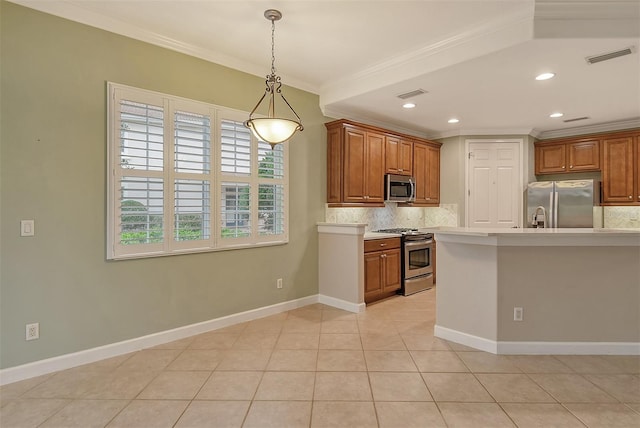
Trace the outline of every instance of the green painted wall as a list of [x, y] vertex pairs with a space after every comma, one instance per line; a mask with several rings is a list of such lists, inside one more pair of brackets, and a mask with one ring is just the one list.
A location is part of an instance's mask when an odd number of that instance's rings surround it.
[[[305, 130], [294, 137], [290, 143], [290, 243], [282, 246], [113, 262], [105, 260], [106, 184], [106, 81], [110, 81], [249, 111], [264, 89], [263, 79], [178, 53], [2, 1], [0, 5], [1, 56], [0, 207], [1, 234], [0, 253], [0, 368], [5, 368], [86, 349], [318, 293], [317, 233], [315, 223], [324, 220], [326, 165], [326, 135], [317, 95], [285, 87], [284, 92], [303, 120]], [[36, 235], [29, 238], [19, 237], [20, 219], [34, 219]], [[25, 324], [39, 321], [41, 339], [25, 342]], [[276, 290], [275, 278], [284, 278], [284, 289]]]

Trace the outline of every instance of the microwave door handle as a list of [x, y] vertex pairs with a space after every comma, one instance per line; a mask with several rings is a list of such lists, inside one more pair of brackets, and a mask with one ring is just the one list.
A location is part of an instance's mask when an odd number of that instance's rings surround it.
[[409, 178], [409, 182], [411, 186], [411, 192], [410, 201], [414, 201], [415, 199], [416, 188], [415, 187], [415, 183], [414, 183], [412, 178]]

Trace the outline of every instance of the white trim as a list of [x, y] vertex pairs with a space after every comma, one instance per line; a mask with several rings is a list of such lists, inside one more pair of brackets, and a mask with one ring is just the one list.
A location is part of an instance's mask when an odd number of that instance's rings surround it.
[[[218, 329], [295, 309], [320, 302], [319, 295], [314, 295], [242, 312], [210, 320], [123, 341], [42, 360], [0, 370], [0, 385], [6, 384], [70, 368], [129, 353]], [[326, 304], [333, 306], [331, 302], [327, 300]]]
[[539, 132], [532, 128], [473, 128], [465, 129], [450, 130], [428, 134], [426, 138], [429, 139], [439, 139], [460, 136], [467, 136], [498, 135], [512, 136], [517, 135], [524, 135], [522, 136], [530, 135], [536, 137]]
[[436, 325], [433, 332], [436, 337], [487, 352], [500, 355], [640, 355], [640, 342], [556, 342], [534, 341], [513, 342], [505, 341], [495, 341], [472, 335]]
[[320, 294], [318, 296], [318, 303], [325, 304], [336, 308], [341, 309], [355, 313], [361, 313], [365, 311], [366, 307], [366, 303], [354, 303], [350, 302], [340, 299]]
[[389, 86], [439, 70], [455, 64], [504, 49], [533, 39], [533, 26], [534, 4], [510, 14], [503, 14], [482, 23], [465, 31], [453, 34], [432, 44], [405, 52], [361, 70], [326, 83], [320, 87], [320, 109], [327, 116], [325, 109], [335, 104], [384, 86]]
[[497, 354], [497, 342], [477, 336], [472, 335], [455, 330], [440, 326], [436, 324], [434, 328], [434, 336], [453, 342], [487, 352]]
[[498, 350], [498, 354], [507, 354], [515, 355], [519, 354], [530, 355], [631, 355], [640, 355], [640, 342], [498, 342], [497, 346]]
[[623, 131], [629, 129], [640, 128], [640, 118], [637, 117], [619, 121], [575, 127], [564, 129], [545, 131], [540, 132], [537, 138], [544, 140], [571, 136], [593, 134], [614, 131]]
[[[12, 2], [26, 7], [114, 33], [188, 55], [263, 78], [266, 70], [265, 65], [243, 60], [194, 44], [184, 42], [143, 28], [125, 21], [85, 8], [81, 3], [51, 1], [35, 2], [27, 0], [12, 0]], [[287, 86], [293, 87], [317, 94], [319, 89], [317, 85], [281, 73], [282, 80], [287, 82]]]
[[25, 364], [0, 370], [0, 386], [46, 374], [75, 367], [82, 365], [160, 345], [177, 340], [245, 322], [284, 312], [317, 303], [321, 303], [334, 307], [356, 313], [364, 312], [366, 307], [364, 303], [356, 304], [317, 294], [238, 313], [210, 320], [127, 340]]

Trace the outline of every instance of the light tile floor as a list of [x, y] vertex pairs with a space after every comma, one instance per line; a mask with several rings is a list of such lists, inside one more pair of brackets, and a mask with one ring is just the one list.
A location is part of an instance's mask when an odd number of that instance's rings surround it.
[[640, 427], [640, 356], [497, 356], [434, 338], [435, 289], [407, 297], [398, 296], [368, 307], [365, 313], [357, 315], [318, 304], [173, 342], [151, 349], [0, 387], [0, 427], [289, 427], [522, 427]]

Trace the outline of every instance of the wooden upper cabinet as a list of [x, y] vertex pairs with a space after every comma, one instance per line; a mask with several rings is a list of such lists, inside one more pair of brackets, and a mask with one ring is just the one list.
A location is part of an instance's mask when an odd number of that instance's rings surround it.
[[342, 141], [342, 129], [338, 128], [334, 128], [327, 131], [327, 203], [338, 203], [342, 201], [342, 170], [343, 172], [342, 157], [343, 146]]
[[636, 181], [635, 179], [636, 184], [635, 191], [636, 189], [635, 198], [636, 202], [640, 203], [640, 135], [637, 135], [634, 142], [635, 146], [635, 173]]
[[345, 132], [344, 159], [344, 175], [343, 198], [345, 202], [366, 202], [366, 185], [365, 181], [366, 175], [365, 166], [366, 154], [366, 132], [359, 130], [346, 127]]
[[383, 207], [384, 201], [385, 142], [385, 135], [341, 121], [337, 121], [326, 124], [327, 130], [327, 202], [333, 206], [352, 206], [372, 204]]
[[393, 136], [387, 136], [386, 139], [385, 167], [386, 173], [411, 176], [412, 175], [413, 155], [413, 141]]
[[600, 145], [598, 139], [595, 140], [583, 141], [567, 144], [567, 152], [569, 167], [569, 172], [590, 171], [600, 170]]
[[627, 204], [636, 202], [640, 200], [640, 195], [637, 195], [638, 191], [636, 178], [638, 165], [637, 156], [637, 137], [629, 136], [628, 137], [612, 138], [603, 140], [603, 172], [602, 176], [603, 186], [603, 203], [622, 203]]
[[440, 200], [440, 147], [438, 147], [423, 143], [415, 142], [413, 148], [414, 176], [416, 183], [416, 198], [414, 204], [419, 205], [438, 205]]
[[535, 144], [535, 175], [593, 171], [600, 171], [600, 143], [598, 139], [578, 139], [576, 140], [566, 140], [559, 142], [539, 142]]
[[558, 173], [565, 172], [566, 166], [566, 146], [563, 144], [553, 144], [555, 145], [537, 146], [535, 148], [535, 171], [536, 175], [539, 174]]
[[439, 198], [439, 150], [440, 144], [379, 128], [342, 119], [326, 123], [327, 133], [327, 201], [331, 207], [366, 206], [384, 206], [384, 173], [391, 173], [411, 176], [415, 171], [416, 163], [413, 158], [413, 147], [420, 142], [431, 147], [437, 154], [428, 155], [423, 170], [425, 174], [429, 171], [430, 176], [424, 178], [422, 186], [425, 194], [431, 195], [427, 205], [437, 205]]
[[384, 181], [385, 159], [385, 136], [382, 134], [366, 131], [366, 147], [367, 151], [365, 161], [365, 168], [366, 178], [365, 182], [366, 186], [365, 191], [367, 202], [384, 202]]

